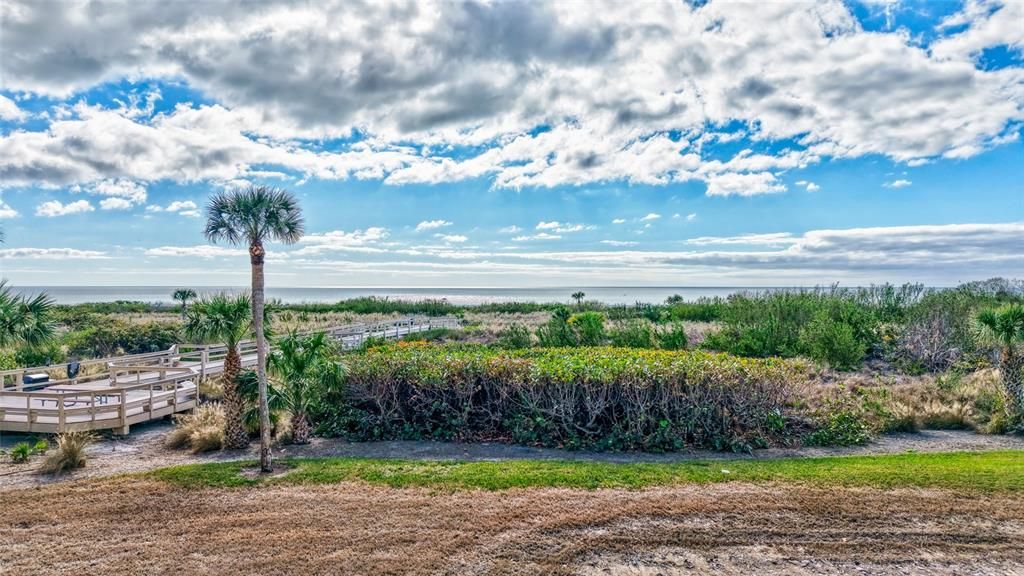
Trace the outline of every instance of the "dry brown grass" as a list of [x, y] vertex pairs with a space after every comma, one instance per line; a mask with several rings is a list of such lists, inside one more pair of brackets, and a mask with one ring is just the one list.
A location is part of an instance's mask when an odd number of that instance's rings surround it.
[[165, 444], [168, 448], [188, 448], [194, 453], [199, 453], [221, 449], [224, 443], [225, 415], [223, 407], [218, 403], [207, 403], [196, 408], [190, 413], [175, 415], [175, 427], [166, 435]]
[[60, 474], [72, 471], [85, 466], [87, 458], [86, 453], [86, 448], [95, 441], [96, 437], [93, 433], [85, 431], [73, 431], [59, 434], [56, 438], [56, 448], [47, 454], [39, 470], [43, 474]]
[[818, 489], [737, 484], [664, 488], [640, 491], [541, 489], [494, 492], [440, 492], [423, 489], [393, 489], [356, 484], [225, 490], [186, 490], [148, 479], [125, 477], [0, 494], [0, 573], [19, 574], [426, 574], [705, 573], [717, 566], [717, 573], [798, 573], [809, 565], [817, 572], [841, 573], [859, 563], [875, 574], [1006, 573], [1024, 568], [1019, 542], [1024, 532], [1024, 500], [1013, 496], [969, 496], [922, 490]]

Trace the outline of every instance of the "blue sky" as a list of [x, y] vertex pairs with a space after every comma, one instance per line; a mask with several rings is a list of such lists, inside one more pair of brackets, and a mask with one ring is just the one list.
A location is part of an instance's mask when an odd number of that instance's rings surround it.
[[2, 277], [22, 285], [218, 285], [247, 283], [247, 261], [239, 248], [207, 245], [201, 234], [205, 199], [214, 191], [264, 183], [293, 190], [305, 209], [307, 237], [295, 246], [271, 246], [269, 282], [281, 286], [800, 285], [916, 281], [939, 284], [1024, 273], [1024, 144], [1024, 3], [978, 2], [657, 3], [617, 4], [514, 2], [378, 3], [372, 12], [338, 4], [217, 3], [7, 2], [0, 13], [0, 209]]

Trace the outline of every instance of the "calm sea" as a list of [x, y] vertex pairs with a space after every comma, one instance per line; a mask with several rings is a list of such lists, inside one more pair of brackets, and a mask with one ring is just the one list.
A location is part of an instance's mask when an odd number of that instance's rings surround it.
[[[718, 287], [594, 287], [572, 288], [563, 287], [541, 288], [350, 288], [317, 287], [313, 288], [290, 288], [267, 287], [267, 296], [288, 303], [329, 303], [357, 297], [373, 296], [404, 300], [444, 299], [454, 304], [468, 305], [485, 303], [516, 302], [570, 302], [573, 291], [582, 290], [588, 300], [595, 300], [610, 304], [661, 303], [669, 296], [678, 294], [688, 301], [702, 297], [725, 296], [736, 292], [763, 290], [758, 288]], [[59, 304], [74, 304], [90, 302], [108, 302], [122, 300], [152, 303], [172, 303], [171, 295], [176, 287], [166, 286], [15, 286], [14, 290], [28, 295], [46, 291]], [[243, 287], [195, 287], [200, 294], [244, 291]]]

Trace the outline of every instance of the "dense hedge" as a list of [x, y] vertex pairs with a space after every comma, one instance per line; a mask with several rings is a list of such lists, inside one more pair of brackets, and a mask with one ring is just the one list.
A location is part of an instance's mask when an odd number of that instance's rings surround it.
[[786, 441], [792, 431], [785, 411], [793, 396], [793, 383], [804, 371], [801, 363], [776, 359], [744, 359], [722, 354], [612, 348], [537, 348], [525, 350], [504, 350], [405, 343], [372, 349], [348, 358], [349, 377], [344, 398], [334, 398], [317, 413], [321, 433], [343, 435], [360, 439], [428, 438], [470, 440], [502, 440], [539, 445], [597, 449], [677, 450], [689, 446], [742, 450]]

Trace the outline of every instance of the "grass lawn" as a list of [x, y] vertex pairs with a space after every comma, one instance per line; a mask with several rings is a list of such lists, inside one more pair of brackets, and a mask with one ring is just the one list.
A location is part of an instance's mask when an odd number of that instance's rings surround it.
[[772, 460], [728, 460], [680, 463], [646, 463], [626, 464], [568, 461], [529, 461], [474, 462], [394, 460], [347, 458], [296, 459], [281, 461], [291, 470], [266, 478], [250, 478], [241, 474], [242, 470], [254, 466], [255, 462], [228, 462], [172, 467], [148, 473], [152, 477], [187, 487], [240, 487], [262, 485], [328, 484], [344, 481], [359, 481], [392, 487], [432, 487], [451, 490], [466, 489], [500, 490], [509, 488], [554, 487], [594, 489], [599, 488], [637, 488], [727, 482], [754, 482], [798, 483], [816, 486], [870, 487], [877, 488], [915, 487], [988, 492], [1024, 492], [1024, 450], [977, 453], [914, 453], [874, 456], [780, 459]]

